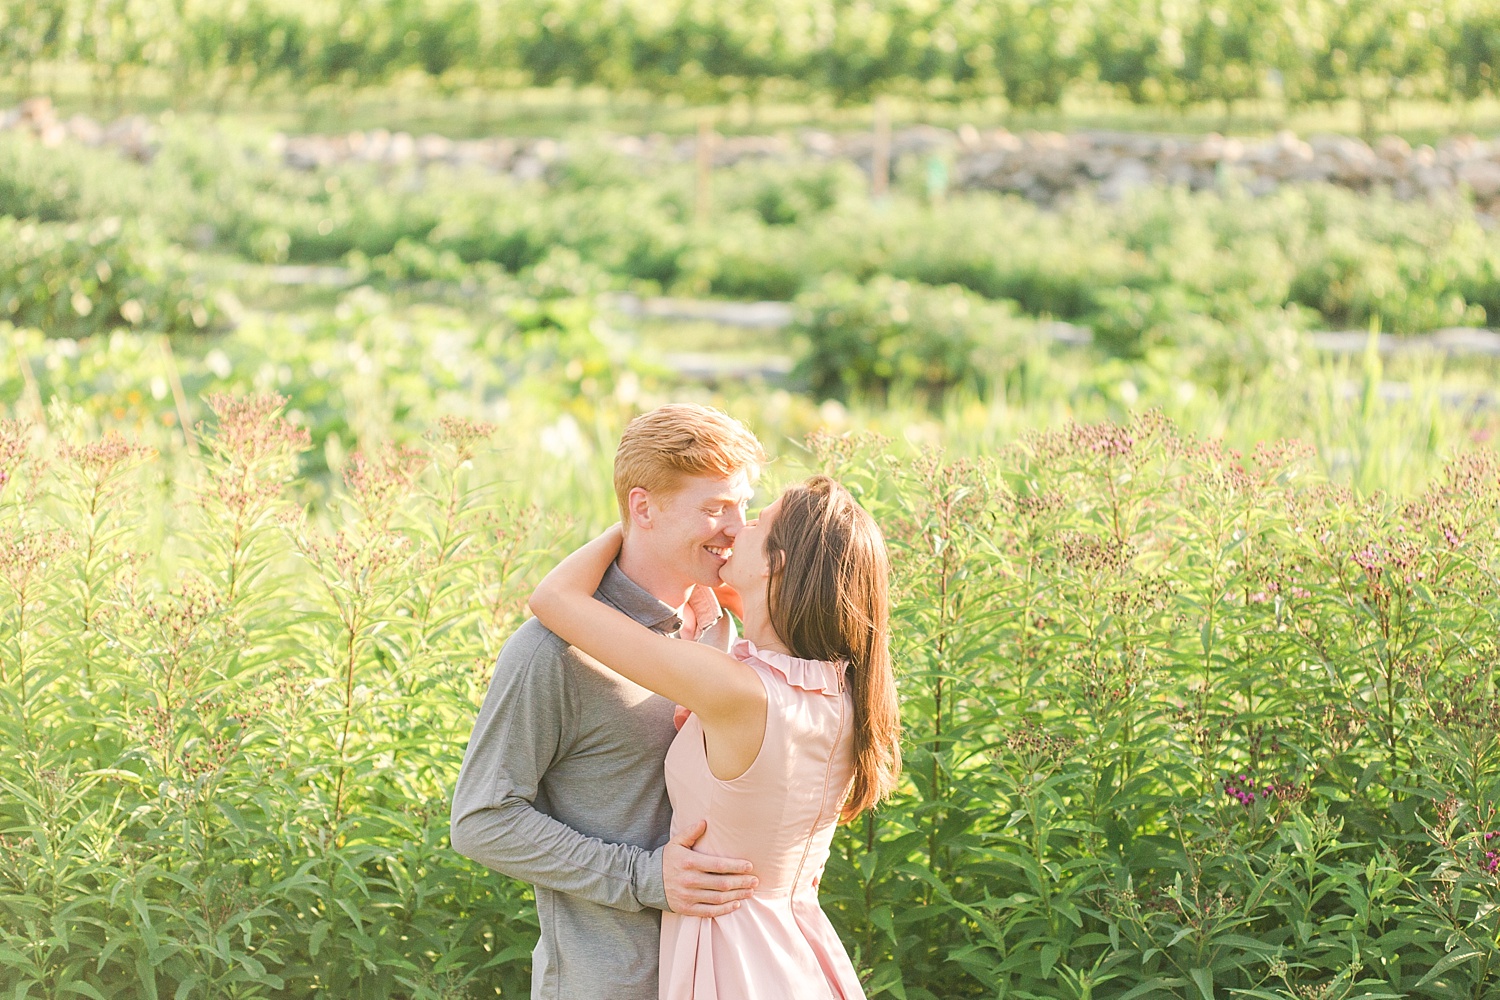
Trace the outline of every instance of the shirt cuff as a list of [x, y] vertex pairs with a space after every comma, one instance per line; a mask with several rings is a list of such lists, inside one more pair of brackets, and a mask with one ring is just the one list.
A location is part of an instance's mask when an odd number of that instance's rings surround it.
[[663, 871], [664, 847], [642, 855], [636, 865], [634, 889], [637, 901], [643, 906], [665, 911], [671, 911], [666, 896]]

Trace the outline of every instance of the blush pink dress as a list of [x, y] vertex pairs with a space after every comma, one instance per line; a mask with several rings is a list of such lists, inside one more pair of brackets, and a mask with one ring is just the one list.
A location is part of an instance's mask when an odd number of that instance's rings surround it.
[[731, 653], [760, 676], [768, 694], [765, 738], [757, 757], [740, 777], [726, 781], [715, 778], [709, 769], [701, 724], [696, 716], [688, 716], [665, 758], [665, 775], [673, 812], [672, 836], [706, 818], [709, 827], [694, 849], [710, 854], [751, 860], [760, 883], [757, 889], [736, 911], [715, 919], [663, 914], [659, 996], [664, 1000], [851, 1000], [865, 997], [850, 959], [818, 901], [818, 884], [853, 773], [852, 700], [845, 690], [843, 665], [759, 650], [746, 639], [735, 642]]

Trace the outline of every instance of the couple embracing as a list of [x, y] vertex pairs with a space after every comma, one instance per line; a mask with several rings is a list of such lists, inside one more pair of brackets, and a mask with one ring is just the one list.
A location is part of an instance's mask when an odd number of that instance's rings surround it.
[[466, 753], [452, 807], [452, 842], [458, 852], [534, 886], [541, 933], [533, 958], [532, 997], [562, 1000], [767, 1000], [864, 997], [854, 967], [818, 903], [817, 888], [837, 823], [870, 808], [890, 790], [899, 770], [899, 716], [889, 654], [888, 561], [878, 527], [842, 486], [822, 476], [791, 487], [750, 521], [745, 516], [765, 451], [746, 427], [717, 410], [681, 403], [653, 410], [629, 423], [615, 456], [614, 481], [622, 522], [568, 556], [543, 579], [530, 599], [534, 615], [504, 645]]

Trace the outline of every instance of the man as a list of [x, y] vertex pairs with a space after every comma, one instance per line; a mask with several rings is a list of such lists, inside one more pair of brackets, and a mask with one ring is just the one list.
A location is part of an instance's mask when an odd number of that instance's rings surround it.
[[[673, 705], [582, 654], [531, 618], [504, 645], [465, 756], [452, 803], [451, 840], [456, 851], [534, 886], [542, 937], [533, 954], [532, 997], [562, 1000], [656, 1000], [660, 911], [715, 917], [734, 909], [756, 884], [748, 862], [697, 855], [691, 850], [703, 827], [668, 842], [670, 813], [662, 761], [675, 734]], [[613, 480], [624, 531], [621, 553], [594, 596], [656, 631], [727, 650], [734, 637], [733, 623], [713, 595], [734, 534], [743, 526], [753, 480], [767, 457], [753, 433], [721, 411], [674, 403], [632, 420], [617, 449]]]

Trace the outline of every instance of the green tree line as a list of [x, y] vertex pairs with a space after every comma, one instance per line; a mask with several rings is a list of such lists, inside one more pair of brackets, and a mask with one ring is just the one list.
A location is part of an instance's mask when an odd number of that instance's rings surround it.
[[768, 83], [849, 103], [884, 94], [958, 98], [1001, 94], [1018, 109], [1055, 105], [1078, 84], [1101, 86], [1142, 105], [1183, 106], [1271, 98], [1292, 104], [1353, 99], [1371, 113], [1392, 96], [1466, 101], [1495, 93], [1500, 38], [1500, 5], [1484, 0], [1058, 0], [750, 0], [728, 5], [704, 0], [348, 0], [0, 0], [0, 74], [29, 91], [39, 65], [85, 65], [101, 92], [120, 92], [144, 69], [167, 75], [179, 92], [221, 95], [275, 85], [301, 92], [324, 86], [361, 87], [416, 73], [444, 86], [592, 85], [709, 100], [758, 95]]

